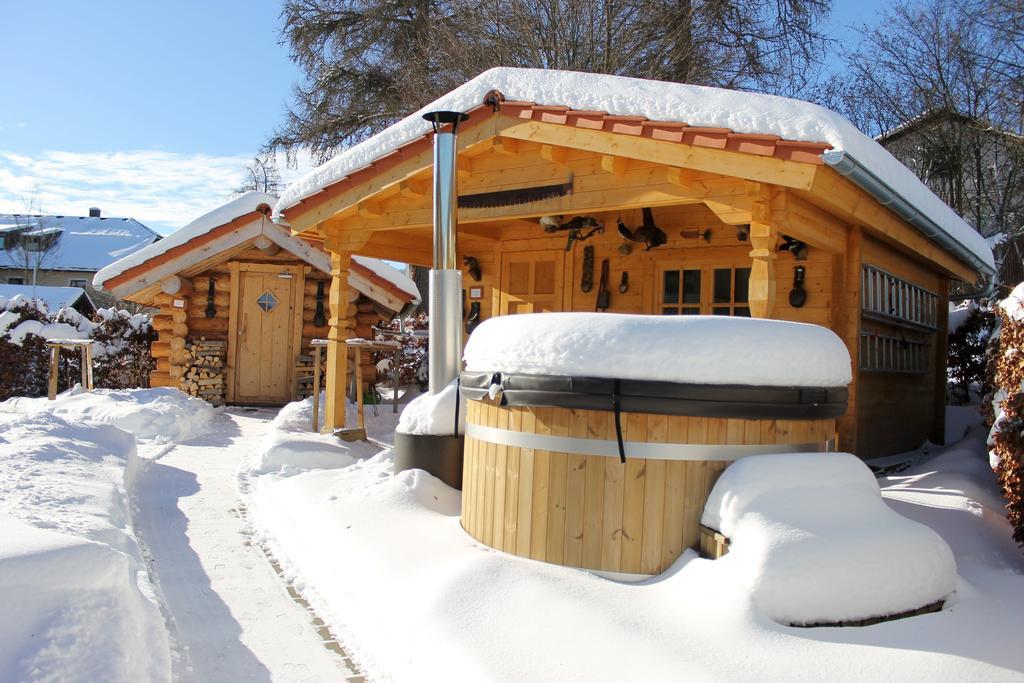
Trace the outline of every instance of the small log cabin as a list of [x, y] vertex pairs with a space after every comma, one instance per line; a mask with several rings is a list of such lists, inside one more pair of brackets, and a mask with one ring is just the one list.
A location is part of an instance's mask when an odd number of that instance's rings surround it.
[[[157, 309], [152, 322], [160, 337], [151, 347], [157, 366], [150, 378], [151, 386], [173, 386], [214, 403], [279, 405], [310, 394], [312, 370], [311, 340], [328, 336], [327, 294], [330, 288], [330, 258], [317, 244], [291, 235], [268, 218], [276, 197], [251, 191], [191, 223], [179, 231], [97, 272], [94, 283], [117, 297]], [[351, 337], [373, 338], [372, 325], [388, 320], [418, 297], [414, 283], [405, 275], [377, 259], [363, 258], [352, 262], [350, 284], [340, 318], [332, 323]], [[376, 369], [369, 354], [365, 354], [363, 373], [367, 383], [376, 381]]]
[[[502, 68], [490, 70], [291, 185], [277, 205], [275, 218], [298, 235], [320, 237], [331, 256], [331, 309], [349, 298], [355, 254], [430, 266], [432, 257], [432, 136], [423, 112], [452, 109], [470, 115], [458, 130], [458, 238], [467, 326], [486, 317], [538, 311], [593, 311], [604, 298], [609, 311], [643, 314], [746, 315], [825, 325], [839, 334], [851, 352], [853, 376], [848, 411], [838, 424], [838, 447], [870, 458], [944, 440], [947, 294], [952, 280], [983, 287], [994, 271], [991, 251], [982, 239], [887, 152], [835, 113], [802, 101], [710, 88], [589, 74]], [[343, 422], [340, 398], [346, 375], [339, 344], [328, 352], [328, 425]], [[336, 342], [347, 334], [340, 324], [329, 335]], [[701, 348], [679, 348], [679, 354], [700, 354]]]

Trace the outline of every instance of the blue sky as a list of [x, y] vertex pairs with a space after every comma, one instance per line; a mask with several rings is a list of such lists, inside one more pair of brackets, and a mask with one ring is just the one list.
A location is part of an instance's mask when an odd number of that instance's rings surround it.
[[[25, 210], [27, 196], [37, 195], [46, 213], [84, 214], [90, 206], [100, 206], [106, 215], [131, 216], [162, 232], [171, 231], [225, 201], [242, 179], [244, 165], [281, 120], [293, 84], [300, 76], [283, 45], [278, 45], [280, 0], [250, 0], [243, 2], [180, 0], [159, 3], [151, 0], [122, 1], [6, 0], [0, 4], [0, 25], [6, 27], [0, 45], [0, 87], [5, 105], [0, 109], [0, 212]], [[881, 0], [834, 3], [831, 33], [848, 43], [847, 25], [873, 21]]]

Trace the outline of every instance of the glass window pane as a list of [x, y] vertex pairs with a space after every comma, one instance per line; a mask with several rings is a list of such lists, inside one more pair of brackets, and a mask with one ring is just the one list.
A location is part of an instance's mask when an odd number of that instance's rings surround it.
[[685, 270], [683, 273], [683, 303], [694, 304], [701, 304], [701, 270]]
[[750, 317], [750, 309], [747, 307], [735, 307], [733, 315], [743, 317]]
[[697, 307], [688, 307], [681, 310], [681, 315], [700, 315], [700, 309]]
[[664, 271], [663, 282], [663, 291], [662, 300], [664, 304], [679, 304], [680, 274], [678, 270]]
[[679, 313], [678, 308], [672, 307], [665, 307], [661, 310], [663, 315], [675, 315]]
[[719, 268], [714, 270], [713, 275], [713, 303], [729, 303], [731, 299], [732, 270], [728, 268]]
[[722, 315], [726, 316], [730, 315], [730, 307], [714, 307], [712, 310], [713, 315]]
[[748, 301], [749, 281], [751, 270], [750, 268], [737, 268], [735, 271], [735, 277], [734, 302], [739, 303], [743, 303]]

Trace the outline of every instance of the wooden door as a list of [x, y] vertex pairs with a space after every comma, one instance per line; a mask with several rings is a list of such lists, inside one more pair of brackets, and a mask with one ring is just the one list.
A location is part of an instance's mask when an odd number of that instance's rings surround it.
[[504, 253], [502, 257], [502, 268], [499, 307], [499, 315], [559, 311], [563, 310], [562, 302], [563, 292], [563, 261], [565, 252], [561, 250], [545, 250], [539, 251]]
[[293, 341], [296, 322], [296, 287], [301, 292], [300, 272], [294, 267], [257, 264], [239, 264], [237, 304], [234, 308], [235, 323], [234, 382], [233, 403], [248, 403], [282, 404], [291, 400], [291, 374], [294, 363]]

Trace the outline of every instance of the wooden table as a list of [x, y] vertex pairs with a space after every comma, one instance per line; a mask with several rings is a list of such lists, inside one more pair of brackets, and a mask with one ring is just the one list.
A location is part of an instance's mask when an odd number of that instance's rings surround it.
[[356, 338], [346, 340], [345, 344], [349, 350], [354, 350], [354, 370], [357, 406], [357, 427], [361, 430], [365, 430], [363, 385], [362, 378], [361, 355], [363, 351], [396, 351], [402, 347], [397, 341], [373, 341]]
[[312, 431], [319, 432], [319, 409], [320, 395], [321, 373], [321, 363], [322, 349], [330, 343], [327, 339], [312, 339], [311, 344], [314, 350], [314, 370], [312, 402]]
[[[365, 433], [364, 396], [362, 379], [361, 356], [363, 351], [399, 351], [402, 345], [394, 341], [373, 341], [357, 338], [344, 341], [347, 349], [354, 352], [354, 381], [356, 389], [354, 393], [357, 401], [357, 427]], [[319, 398], [321, 382], [321, 357], [322, 349], [328, 345], [329, 341], [325, 339], [314, 339], [310, 342], [314, 352], [313, 406], [312, 427], [313, 432], [319, 432]]]
[[48, 400], [55, 400], [57, 394], [60, 351], [64, 349], [79, 349], [81, 354], [81, 385], [85, 391], [93, 390], [92, 346], [94, 342], [90, 340], [72, 339], [55, 339], [46, 341], [46, 345], [50, 350], [50, 365], [48, 383]]

